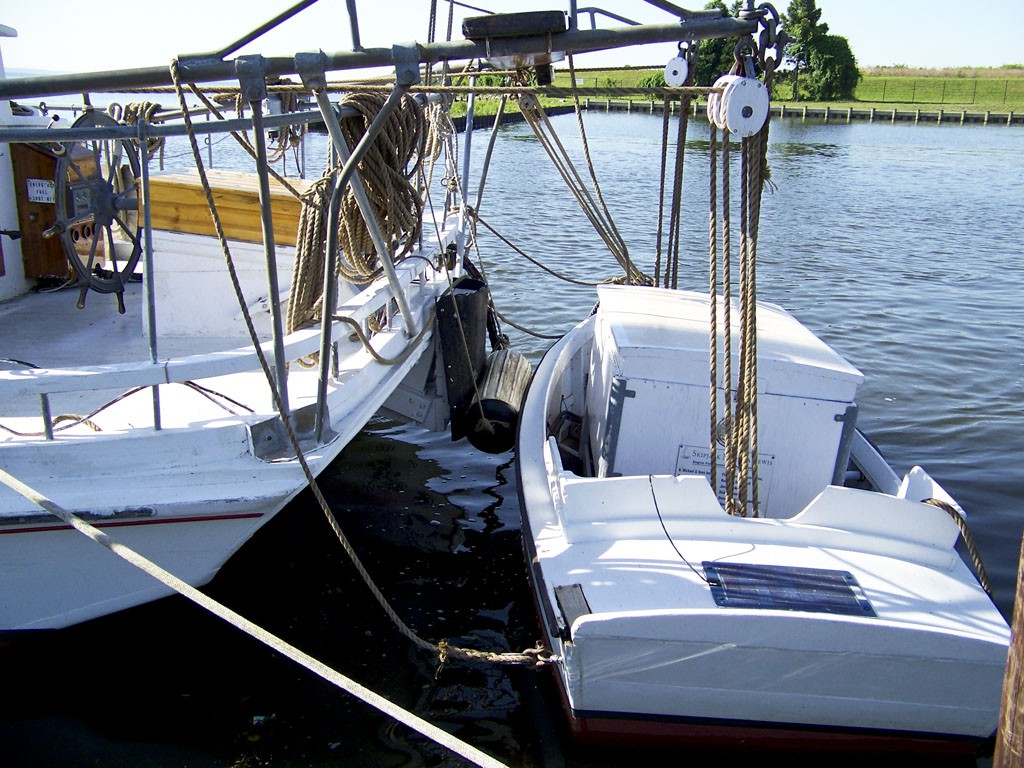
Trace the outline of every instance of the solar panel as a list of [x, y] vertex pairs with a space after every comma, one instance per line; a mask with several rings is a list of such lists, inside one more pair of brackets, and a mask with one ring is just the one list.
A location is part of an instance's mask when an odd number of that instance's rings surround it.
[[716, 604], [727, 608], [801, 611], [872, 617], [877, 616], [855, 577], [847, 571], [742, 563], [714, 563], [706, 561], [702, 563]]

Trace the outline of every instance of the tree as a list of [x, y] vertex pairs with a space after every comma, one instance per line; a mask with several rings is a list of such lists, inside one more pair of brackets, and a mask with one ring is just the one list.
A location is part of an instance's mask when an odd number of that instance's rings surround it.
[[794, 99], [800, 99], [799, 80], [801, 70], [807, 70], [810, 65], [811, 54], [820, 40], [828, 33], [828, 24], [820, 24], [821, 10], [817, 8], [815, 0], [791, 0], [783, 19], [783, 28], [790, 38], [784, 53], [786, 61], [793, 66]]
[[852, 100], [857, 85], [861, 77], [855, 57], [846, 38], [838, 35], [823, 35], [816, 42], [809, 55], [808, 64], [808, 91], [810, 98], [821, 101], [840, 100]]
[[663, 71], [657, 71], [640, 79], [636, 85], [640, 88], [662, 88], [667, 86]]
[[[735, 47], [739, 38], [719, 38], [701, 41], [694, 72], [694, 84], [698, 86], [709, 87], [721, 76], [729, 73], [735, 61]], [[723, 16], [736, 15], [741, 4], [740, 0], [734, 0], [731, 14], [724, 0], [712, 0], [705, 5], [705, 10], [720, 10]]]

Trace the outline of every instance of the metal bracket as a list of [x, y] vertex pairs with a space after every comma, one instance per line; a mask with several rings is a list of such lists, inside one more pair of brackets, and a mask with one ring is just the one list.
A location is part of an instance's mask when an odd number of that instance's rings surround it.
[[[280, 416], [276, 415], [261, 421], [247, 425], [251, 454], [257, 458], [264, 461], [290, 460], [296, 457]], [[314, 403], [292, 411], [289, 415], [289, 421], [292, 431], [303, 450], [316, 447], [315, 426], [317, 407]], [[336, 435], [329, 427], [325, 426], [320, 444], [325, 444], [335, 439]], [[325, 419], [325, 423], [329, 423], [329, 419]]]
[[257, 55], [238, 56], [235, 61], [235, 73], [239, 81], [242, 97], [247, 103], [260, 102], [267, 98], [266, 75], [266, 62], [263, 56]]
[[326, 87], [326, 57], [322, 50], [315, 53], [309, 52], [295, 54], [294, 59], [296, 70], [304, 86], [314, 91], [320, 90]]
[[412, 86], [420, 83], [420, 71], [419, 62], [420, 54], [418, 45], [414, 42], [392, 45], [392, 55], [395, 63], [396, 85], [401, 86]]
[[843, 486], [852, 448], [852, 444], [856, 431], [856, 422], [859, 408], [855, 402], [847, 406], [844, 413], [834, 415], [835, 421], [843, 424], [833, 472], [832, 485]]

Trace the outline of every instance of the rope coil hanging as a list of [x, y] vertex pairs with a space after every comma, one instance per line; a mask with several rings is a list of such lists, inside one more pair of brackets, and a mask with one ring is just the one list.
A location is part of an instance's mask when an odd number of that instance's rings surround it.
[[[132, 102], [122, 107], [117, 104], [111, 104], [107, 110], [108, 114], [126, 125], [136, 125], [141, 120], [151, 124], [164, 122], [164, 118], [158, 114], [166, 108], [162, 105], [154, 102], [144, 101], [142, 102]], [[163, 161], [163, 152], [166, 142], [166, 137], [149, 137], [146, 142], [147, 158], [151, 161], [158, 151], [161, 153], [161, 165]]]
[[[399, 262], [410, 253], [419, 239], [422, 226], [423, 200], [414, 182], [427, 152], [433, 153], [439, 140], [431, 137], [429, 148], [425, 114], [417, 101], [407, 96], [390, 116], [358, 167], [377, 224], [386, 242], [395, 252], [385, 256]], [[333, 165], [300, 199], [302, 203], [296, 242], [296, 252], [287, 322], [289, 332], [319, 321], [327, 241], [327, 210], [334, 181], [342, 169]], [[369, 284], [383, 273], [371, 235], [350, 186], [344, 193], [338, 229], [340, 249], [337, 271], [342, 278], [355, 285]], [[355, 147], [387, 99], [380, 93], [354, 93], [345, 97], [340, 105], [356, 110], [359, 115], [339, 121], [349, 150]]]
[[[394, 260], [399, 261], [411, 252], [418, 239], [422, 225], [423, 202], [413, 182], [423, 158], [426, 139], [424, 110], [415, 99], [407, 96], [389, 118], [380, 135], [371, 145], [365, 157], [359, 164], [359, 171], [384, 238], [395, 249]], [[342, 204], [341, 237], [344, 259], [339, 260], [339, 268], [343, 276], [355, 283], [368, 283], [381, 274], [372, 240], [351, 190], [347, 190]], [[356, 109], [360, 116], [341, 120], [341, 127], [350, 151], [354, 148], [386, 101], [384, 95], [362, 93], [345, 96], [340, 106]]]

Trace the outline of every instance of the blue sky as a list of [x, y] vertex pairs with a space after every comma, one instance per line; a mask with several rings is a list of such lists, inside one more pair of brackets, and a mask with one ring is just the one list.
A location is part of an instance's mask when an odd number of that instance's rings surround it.
[[[217, 48], [231, 41], [293, 4], [291, 0], [176, 0], [172, 2], [93, 0], [9, 0], [0, 11], [0, 23], [18, 30], [17, 39], [0, 39], [3, 60], [8, 69], [101, 70], [166, 64], [174, 54]], [[972, 4], [951, 0], [817, 0], [817, 5], [831, 32], [847, 37], [861, 65], [960, 66], [995, 66], [1024, 63], [1024, 47], [1015, 18], [1024, 15], [1022, 0], [977, 0]], [[321, 0], [256, 47], [264, 54], [289, 55], [305, 50], [343, 50], [351, 46], [344, 0]], [[384, 46], [397, 41], [426, 40], [429, 0], [357, 0], [364, 46]], [[660, 45], [625, 58], [595, 53], [577, 60], [577, 66], [661, 64], [673, 55], [673, 48]], [[523, 10], [565, 8], [568, 0], [469, 0], [470, 4], [493, 10]], [[602, 7], [646, 23], [665, 20], [665, 14], [636, 0], [603, 3]], [[135, 19], [144, 20], [142, 34], [133, 35], [129, 32]], [[698, 9], [705, 2], [674, 1], [681, 5]], [[442, 20], [447, 20], [446, 4], [440, 0]], [[775, 4], [783, 12], [789, 0]], [[588, 0], [579, 6], [602, 5]]]

